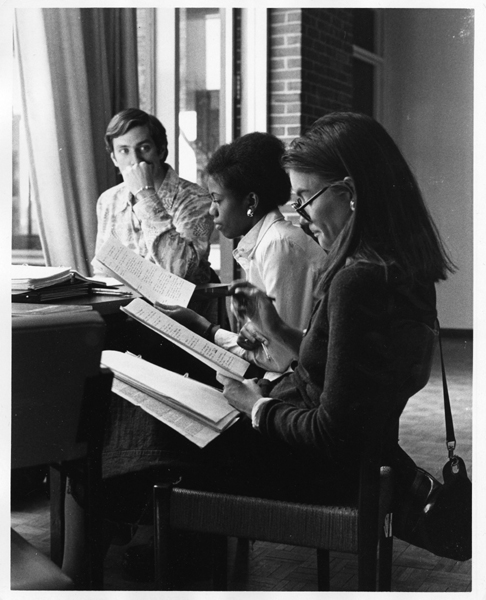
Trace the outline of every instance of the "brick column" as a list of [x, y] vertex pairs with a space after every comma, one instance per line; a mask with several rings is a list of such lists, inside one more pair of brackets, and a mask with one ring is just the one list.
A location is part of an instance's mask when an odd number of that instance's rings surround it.
[[288, 142], [309, 127], [319, 116], [334, 110], [347, 110], [351, 108], [352, 92], [352, 9], [306, 9], [269, 9], [269, 50], [270, 54], [269, 83], [269, 130], [284, 141]]

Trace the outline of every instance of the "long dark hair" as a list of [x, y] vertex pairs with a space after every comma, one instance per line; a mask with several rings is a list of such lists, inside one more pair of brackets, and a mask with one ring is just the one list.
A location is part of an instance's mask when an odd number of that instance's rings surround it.
[[347, 176], [353, 179], [356, 192], [356, 205], [355, 210], [331, 248], [327, 257], [328, 267], [323, 283], [323, 289], [327, 288], [336, 272], [344, 266], [347, 258], [381, 264], [386, 267], [393, 265], [398, 267], [403, 277], [412, 282], [421, 282], [445, 280], [448, 274], [456, 268], [445, 249], [439, 233], [424, 202], [422, 195], [412, 171], [394, 141], [379, 123], [367, 115], [349, 112], [336, 112], [324, 116], [317, 120], [303, 136], [293, 141], [283, 157], [283, 164], [286, 169], [318, 174], [330, 182], [340, 182]]

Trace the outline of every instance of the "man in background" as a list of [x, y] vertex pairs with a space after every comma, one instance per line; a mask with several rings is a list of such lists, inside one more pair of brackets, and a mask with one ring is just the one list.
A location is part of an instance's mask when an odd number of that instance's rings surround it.
[[[112, 233], [128, 248], [174, 274], [197, 284], [209, 283], [210, 277], [210, 265], [208, 260], [211, 234], [214, 226], [209, 211], [211, 199], [207, 191], [196, 184], [182, 179], [166, 161], [168, 154], [168, 142], [165, 128], [156, 117], [138, 109], [130, 108], [120, 112], [113, 117], [108, 125], [105, 136], [106, 148], [114, 164], [119, 169], [124, 182], [105, 191], [97, 201], [98, 229], [96, 243], [97, 252]], [[103, 265], [94, 258], [92, 262], [95, 274], [106, 274]]]
[[[197, 285], [209, 283], [212, 277], [209, 260], [210, 239], [214, 226], [209, 210], [212, 201], [208, 192], [196, 184], [182, 179], [166, 161], [168, 154], [167, 131], [156, 117], [138, 109], [130, 108], [117, 113], [108, 124], [105, 136], [106, 148], [114, 164], [120, 171], [123, 182], [105, 191], [99, 198], [97, 204], [98, 227], [96, 245], [96, 253], [112, 233], [121, 243], [144, 258]], [[210, 369], [163, 339], [160, 335], [131, 319], [127, 319], [123, 327], [110, 332], [110, 348], [140, 354], [145, 359], [173, 370], [189, 370], [197, 378], [215, 376]], [[217, 322], [217, 300], [195, 290], [188, 306], [212, 322]], [[113, 275], [94, 257], [92, 263], [95, 275]]]

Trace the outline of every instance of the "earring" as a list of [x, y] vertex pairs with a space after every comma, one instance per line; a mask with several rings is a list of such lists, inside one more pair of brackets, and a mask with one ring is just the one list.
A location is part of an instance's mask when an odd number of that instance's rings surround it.
[[253, 208], [249, 208], [247, 211], [247, 215], [250, 219], [251, 218], [254, 216], [254, 210]]
[[355, 202], [356, 201], [352, 200], [350, 202], [350, 208], [353, 213], [355, 210], [356, 204], [355, 206]]

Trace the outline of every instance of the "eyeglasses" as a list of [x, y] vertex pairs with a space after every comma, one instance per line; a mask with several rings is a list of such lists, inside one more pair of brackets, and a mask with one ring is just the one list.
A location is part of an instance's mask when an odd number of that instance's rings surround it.
[[311, 221], [311, 219], [305, 210], [307, 206], [321, 195], [334, 184], [330, 184], [323, 188], [311, 197], [310, 199], [303, 203], [301, 203], [300, 198], [298, 201], [291, 204], [292, 208], [301, 216], [308, 221]]

